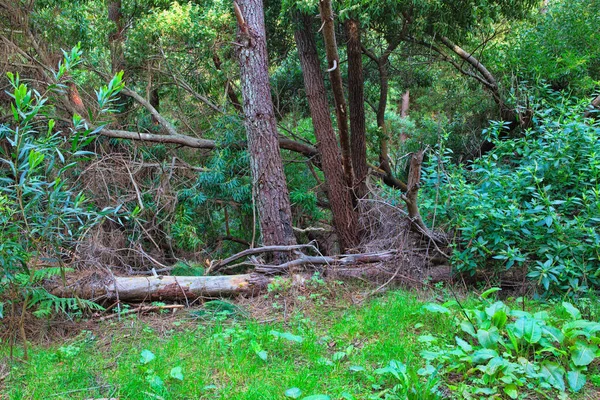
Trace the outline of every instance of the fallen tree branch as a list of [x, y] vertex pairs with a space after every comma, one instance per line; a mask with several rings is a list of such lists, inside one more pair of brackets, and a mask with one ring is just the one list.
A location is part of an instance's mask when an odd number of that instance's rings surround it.
[[142, 313], [158, 311], [172, 309], [180, 309], [184, 308], [184, 305], [175, 304], [177, 305], [150, 306], [141, 306], [136, 308], [123, 311], [119, 313], [116, 313], [99, 318], [99, 321], [103, 321], [121, 316], [128, 314], [135, 313]]
[[247, 249], [223, 260], [213, 261], [209, 267], [206, 271], [206, 275], [207, 274], [212, 271], [215, 271], [230, 263], [243, 257], [263, 253], [272, 252], [276, 252], [289, 251], [296, 250], [304, 248], [311, 248], [318, 251], [314, 245], [310, 244], [300, 244], [302, 245], [274, 246], [263, 246], [265, 247]]

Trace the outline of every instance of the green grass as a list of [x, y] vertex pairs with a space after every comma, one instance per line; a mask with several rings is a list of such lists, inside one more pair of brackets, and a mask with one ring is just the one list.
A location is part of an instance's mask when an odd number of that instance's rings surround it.
[[[350, 366], [361, 366], [369, 370], [384, 366], [392, 359], [420, 364], [418, 353], [424, 346], [417, 341], [418, 333], [425, 330], [438, 334], [450, 331], [449, 319], [439, 316], [422, 314], [421, 304], [414, 295], [404, 292], [393, 292], [359, 307], [342, 310], [321, 310], [312, 319], [299, 313], [293, 314], [287, 324], [261, 324], [251, 321], [207, 321], [192, 325], [175, 321], [172, 330], [160, 335], [142, 321], [131, 319], [106, 325], [93, 336], [84, 332], [72, 341], [48, 347], [32, 347], [29, 363], [15, 363], [6, 383], [9, 399], [71, 399], [113, 397], [124, 399], [152, 399], [155, 394], [167, 399], [283, 399], [285, 390], [294, 387], [301, 388], [303, 395], [326, 394], [338, 399], [345, 392], [359, 399], [375, 392], [372, 385], [386, 384], [385, 378], [369, 381], [364, 373], [349, 371]], [[290, 332], [303, 338], [301, 343], [275, 337], [271, 330]], [[140, 364], [140, 353], [146, 349], [155, 354], [157, 358], [146, 365]], [[164, 381], [164, 389], [152, 388], [146, 377], [155, 374]], [[182, 367], [183, 382], [168, 377], [173, 367]], [[268, 353], [266, 363], [255, 353], [252, 342]], [[343, 359], [334, 361], [334, 353], [348, 350], [351, 345], [355, 348]], [[417, 323], [426, 324], [418, 330], [414, 328]], [[3, 348], [5, 356], [9, 349]]]
[[[94, 399], [112, 397], [122, 399], [286, 399], [284, 391], [296, 387], [302, 390], [301, 397], [324, 393], [334, 399], [405, 399], [405, 396], [385, 397], [397, 382], [392, 377], [373, 373], [375, 369], [385, 367], [392, 359], [408, 364], [411, 388], [417, 393], [407, 398], [418, 400], [444, 398], [440, 395], [425, 396], [432, 386], [415, 372], [425, 364], [419, 353], [428, 346], [418, 340], [420, 335], [429, 334], [452, 341], [456, 330], [450, 316], [426, 312], [422, 307], [424, 303], [413, 294], [403, 291], [393, 291], [358, 306], [348, 306], [337, 302], [307, 301], [313, 307], [306, 307], [307, 312], [292, 311], [286, 323], [259, 323], [251, 319], [239, 320], [226, 319], [222, 314], [209, 314], [193, 322], [185, 318], [165, 317], [157, 323], [158, 317], [153, 318], [154, 323], [131, 317], [112, 322], [104, 322], [92, 332], [84, 331], [69, 341], [47, 346], [35, 345], [30, 350], [30, 359], [27, 363], [14, 361], [10, 375], [5, 379], [5, 397], [11, 399]], [[151, 351], [156, 357], [145, 365], [140, 361], [143, 350]], [[302, 338], [302, 342], [279, 337], [271, 331], [291, 334]], [[183, 381], [170, 377], [172, 369], [180, 367], [183, 374]], [[527, 309], [553, 309], [547, 305], [529, 302]], [[9, 349], [1, 346], [0, 357], [7, 357]], [[266, 361], [259, 356], [260, 351], [266, 351]], [[596, 375], [589, 375], [592, 383], [599, 379]], [[464, 301], [469, 305], [476, 300], [471, 298]], [[164, 384], [156, 386], [157, 376]], [[365, 371], [352, 371], [361, 366]]]

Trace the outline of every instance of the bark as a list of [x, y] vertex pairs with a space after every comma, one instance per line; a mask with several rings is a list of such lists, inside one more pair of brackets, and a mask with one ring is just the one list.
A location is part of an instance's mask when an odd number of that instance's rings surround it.
[[114, 29], [110, 32], [108, 40], [109, 40], [109, 44], [111, 57], [111, 66], [113, 74], [125, 69], [125, 60], [123, 46], [123, 34], [124, 30], [121, 0], [110, 0], [108, 3], [108, 19], [114, 23]]
[[321, 163], [327, 186], [327, 193], [333, 216], [334, 225], [337, 232], [342, 250], [350, 249], [358, 244], [358, 216], [353, 207], [352, 196], [345, 177], [341, 154], [337, 143], [334, 130], [330, 116], [325, 87], [312, 29], [311, 18], [306, 15], [297, 15], [299, 25], [294, 34], [297, 46], [304, 79], [304, 84], [312, 119], [318, 149], [321, 155]]
[[407, 187], [405, 183], [397, 179], [392, 172], [389, 160], [388, 153], [389, 132], [385, 123], [385, 114], [387, 106], [387, 102], [389, 87], [389, 76], [387, 66], [391, 53], [395, 50], [400, 43], [399, 39], [390, 42], [385, 50], [379, 58], [371, 51], [364, 47], [362, 48], [363, 52], [377, 64], [379, 74], [380, 88], [380, 93], [376, 116], [378, 126], [381, 132], [379, 157], [380, 163], [380, 167], [385, 173], [383, 180], [386, 185], [393, 187], [402, 191], [406, 191]]
[[[215, 141], [179, 134], [168, 135], [152, 134], [130, 131], [108, 129], [104, 128], [98, 133], [103, 136], [121, 139], [145, 141], [149, 142], [181, 145], [186, 147], [212, 150], [218, 147]], [[300, 153], [310, 159], [318, 159], [319, 155], [317, 149], [310, 145], [289, 139], [279, 138], [279, 145], [280, 148]], [[239, 143], [233, 146], [240, 149], [246, 145], [243, 143]]]
[[343, 164], [347, 183], [351, 188], [353, 185], [353, 174], [351, 160], [351, 152], [348, 128], [348, 119], [347, 110], [342, 81], [340, 67], [340, 63], [335, 34], [334, 18], [331, 0], [319, 0], [319, 4], [320, 14], [323, 26], [322, 28], [327, 58], [329, 66], [328, 70], [331, 82], [334, 99]]
[[268, 280], [260, 275], [250, 274], [243, 275], [219, 276], [202, 276], [198, 277], [188, 276], [122, 277], [102, 277], [94, 279], [89, 277], [81, 281], [68, 282], [63, 287], [62, 282], [54, 285], [46, 285], [49, 292], [58, 297], [75, 297], [93, 300], [132, 302], [169, 300], [184, 300], [191, 301], [201, 297], [215, 297], [230, 296], [258, 291], [265, 288]]
[[[239, 28], [238, 41], [241, 45], [237, 49], [240, 68], [240, 77], [250, 160], [254, 191], [257, 197], [257, 205], [263, 245], [290, 245], [296, 243], [292, 227], [292, 219], [290, 203], [278, 141], [278, 134], [271, 95], [268, 71], [268, 60], [265, 34], [263, 5], [262, 0], [240, 0], [239, 3], [234, 2]], [[285, 258], [284, 254], [277, 254], [276, 258]]]
[[348, 63], [348, 82], [351, 142], [352, 167], [354, 174], [354, 193], [357, 198], [364, 198], [367, 194], [367, 189], [366, 180], [368, 172], [367, 160], [365, 116], [364, 101], [364, 78], [363, 73], [360, 28], [359, 22], [354, 19], [348, 19], [346, 23]]
[[[410, 101], [410, 93], [408, 89], [403, 95], [402, 97], [401, 110], [401, 117], [403, 118], [407, 118], [408, 116], [409, 107]], [[400, 135], [400, 143], [404, 143], [407, 139], [408, 141], [409, 136], [404, 130]]]

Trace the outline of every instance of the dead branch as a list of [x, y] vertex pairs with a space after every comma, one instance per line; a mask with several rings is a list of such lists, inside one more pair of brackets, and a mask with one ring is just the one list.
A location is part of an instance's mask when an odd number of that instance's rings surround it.
[[184, 305], [175, 304], [177, 305], [152, 306], [141, 306], [136, 308], [123, 311], [119, 313], [116, 313], [102, 317], [97, 320], [103, 321], [121, 316], [128, 314], [137, 313], [141, 314], [142, 313], [152, 312], [172, 309], [172, 310], [184, 308]]

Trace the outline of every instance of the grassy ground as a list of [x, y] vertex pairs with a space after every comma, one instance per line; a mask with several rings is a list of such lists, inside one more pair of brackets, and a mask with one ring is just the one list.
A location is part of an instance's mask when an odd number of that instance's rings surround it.
[[[276, 303], [274, 312], [287, 314], [287, 322], [258, 322], [252, 318], [232, 318], [218, 312], [191, 321], [187, 312], [181, 312], [175, 317], [167, 315], [147, 320], [131, 317], [112, 322], [105, 321], [91, 331], [84, 331], [72, 340], [47, 346], [38, 345], [31, 348], [29, 362], [15, 362], [5, 380], [5, 399], [97, 399], [101, 398], [140, 399], [237, 399], [253, 400], [286, 399], [285, 390], [298, 387], [302, 393], [298, 398], [325, 393], [333, 399], [364, 399], [385, 398], [386, 390], [393, 386], [392, 378], [373, 374], [374, 369], [384, 367], [392, 360], [399, 360], [408, 364], [413, 372], [424, 365], [419, 353], [428, 345], [417, 338], [424, 333], [453, 338], [455, 328], [448, 316], [423, 312], [423, 302], [413, 294], [403, 291], [393, 291], [358, 306], [336, 303], [335, 308], [322, 298], [305, 299], [311, 306], [290, 311], [281, 309], [281, 300], [269, 298], [269, 304]], [[414, 383], [422, 394], [412, 398], [426, 400], [427, 382], [414, 373]], [[3, 358], [9, 354], [4, 346], [0, 351]]]

